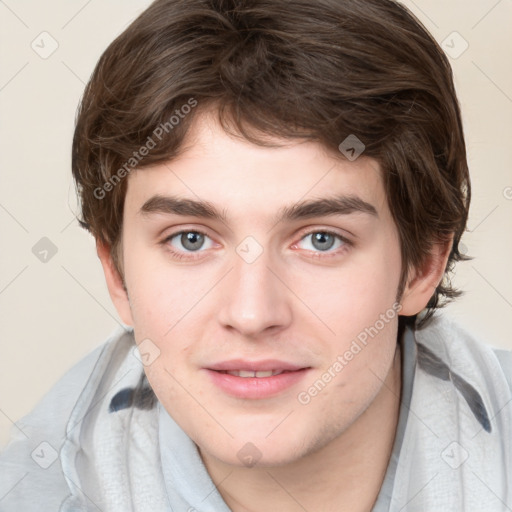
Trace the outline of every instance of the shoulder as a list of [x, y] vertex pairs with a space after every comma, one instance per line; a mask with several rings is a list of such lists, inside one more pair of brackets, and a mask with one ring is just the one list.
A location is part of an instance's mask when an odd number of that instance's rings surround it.
[[512, 351], [495, 347], [488, 340], [484, 340], [469, 331], [458, 322], [444, 313], [437, 313], [424, 328], [414, 331], [417, 342], [425, 346], [452, 368], [467, 371], [470, 367], [479, 372], [486, 382], [496, 382], [504, 384], [512, 394]]
[[503, 349], [493, 348], [493, 350], [498, 360], [512, 392], [512, 350], [507, 350]]
[[[12, 428], [10, 441], [0, 455], [0, 497], [5, 496], [2, 500], [2, 510], [19, 510], [21, 502], [26, 506], [25, 510], [39, 510], [43, 504], [36, 497], [43, 495], [48, 496], [52, 503], [43, 503], [46, 509], [58, 510], [67, 488], [59, 458], [59, 452], [66, 438], [70, 416], [79, 405], [83, 394], [92, 392], [99, 384], [109, 365], [108, 363], [119, 344], [128, 344], [133, 333], [119, 326], [107, 340], [74, 365], [46, 394], [30, 413], [17, 422]], [[47, 493], [40, 492], [50, 487], [57, 492]], [[62, 488], [62, 494], [57, 490]]]

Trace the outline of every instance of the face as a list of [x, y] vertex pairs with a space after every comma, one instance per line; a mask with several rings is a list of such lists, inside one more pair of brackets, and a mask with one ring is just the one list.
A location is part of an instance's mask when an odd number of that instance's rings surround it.
[[151, 363], [144, 368], [150, 383], [164, 408], [204, 452], [228, 464], [241, 465], [246, 454], [269, 466], [290, 463], [304, 457], [335, 439], [357, 420], [378, 394], [395, 355], [398, 317], [395, 303], [401, 268], [400, 248], [397, 230], [388, 208], [378, 162], [362, 156], [353, 162], [327, 152], [318, 142], [277, 141], [287, 146], [268, 149], [227, 135], [213, 119], [202, 115], [189, 133], [188, 150], [167, 164], [139, 170], [129, 176], [122, 232], [122, 260], [129, 301], [123, 320], [134, 327], [136, 341], [150, 347]]

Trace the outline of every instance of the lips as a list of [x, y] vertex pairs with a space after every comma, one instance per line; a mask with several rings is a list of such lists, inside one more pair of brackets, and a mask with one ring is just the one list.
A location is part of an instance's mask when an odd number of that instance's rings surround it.
[[250, 399], [261, 399], [273, 397], [292, 387], [302, 380], [310, 368], [288, 362], [277, 360], [251, 361], [238, 359], [216, 363], [204, 369], [215, 386], [228, 395], [239, 398]]

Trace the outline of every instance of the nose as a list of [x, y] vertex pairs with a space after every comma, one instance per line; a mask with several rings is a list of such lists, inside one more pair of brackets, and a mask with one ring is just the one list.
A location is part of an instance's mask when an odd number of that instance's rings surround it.
[[220, 306], [218, 315], [218, 319], [224, 328], [235, 330], [240, 334], [247, 337], [255, 337], [262, 333], [267, 333], [280, 330], [290, 325], [292, 319], [291, 300], [291, 292], [286, 285], [286, 278], [276, 265], [271, 262], [265, 251], [254, 261], [250, 264], [237, 254], [234, 255], [233, 267], [226, 277], [221, 287], [219, 299]]

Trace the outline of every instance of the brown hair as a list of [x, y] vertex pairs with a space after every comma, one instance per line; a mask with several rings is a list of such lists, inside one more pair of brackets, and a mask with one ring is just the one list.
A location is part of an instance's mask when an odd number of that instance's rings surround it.
[[[459, 252], [459, 242], [466, 226], [470, 197], [470, 185], [461, 117], [449, 61], [431, 35], [405, 7], [391, 0], [174, 0], [157, 0], [111, 43], [101, 57], [87, 85], [77, 115], [72, 152], [72, 168], [82, 208], [81, 225], [111, 248], [112, 258], [122, 276], [122, 260], [118, 257], [127, 174], [132, 170], [167, 161], [180, 153], [185, 135], [195, 116], [204, 109], [214, 107], [226, 132], [231, 128], [253, 143], [270, 146], [264, 135], [315, 140], [334, 150], [352, 133], [365, 144], [364, 155], [376, 159], [381, 165], [389, 207], [398, 228], [401, 243], [402, 269], [399, 297], [403, 291], [408, 270], [419, 267], [435, 242], [454, 237], [444, 277], [429, 302], [420, 328], [437, 308], [461, 293], [452, 287], [448, 275], [456, 261], [468, 258]], [[417, 317], [405, 319], [414, 324]]]

